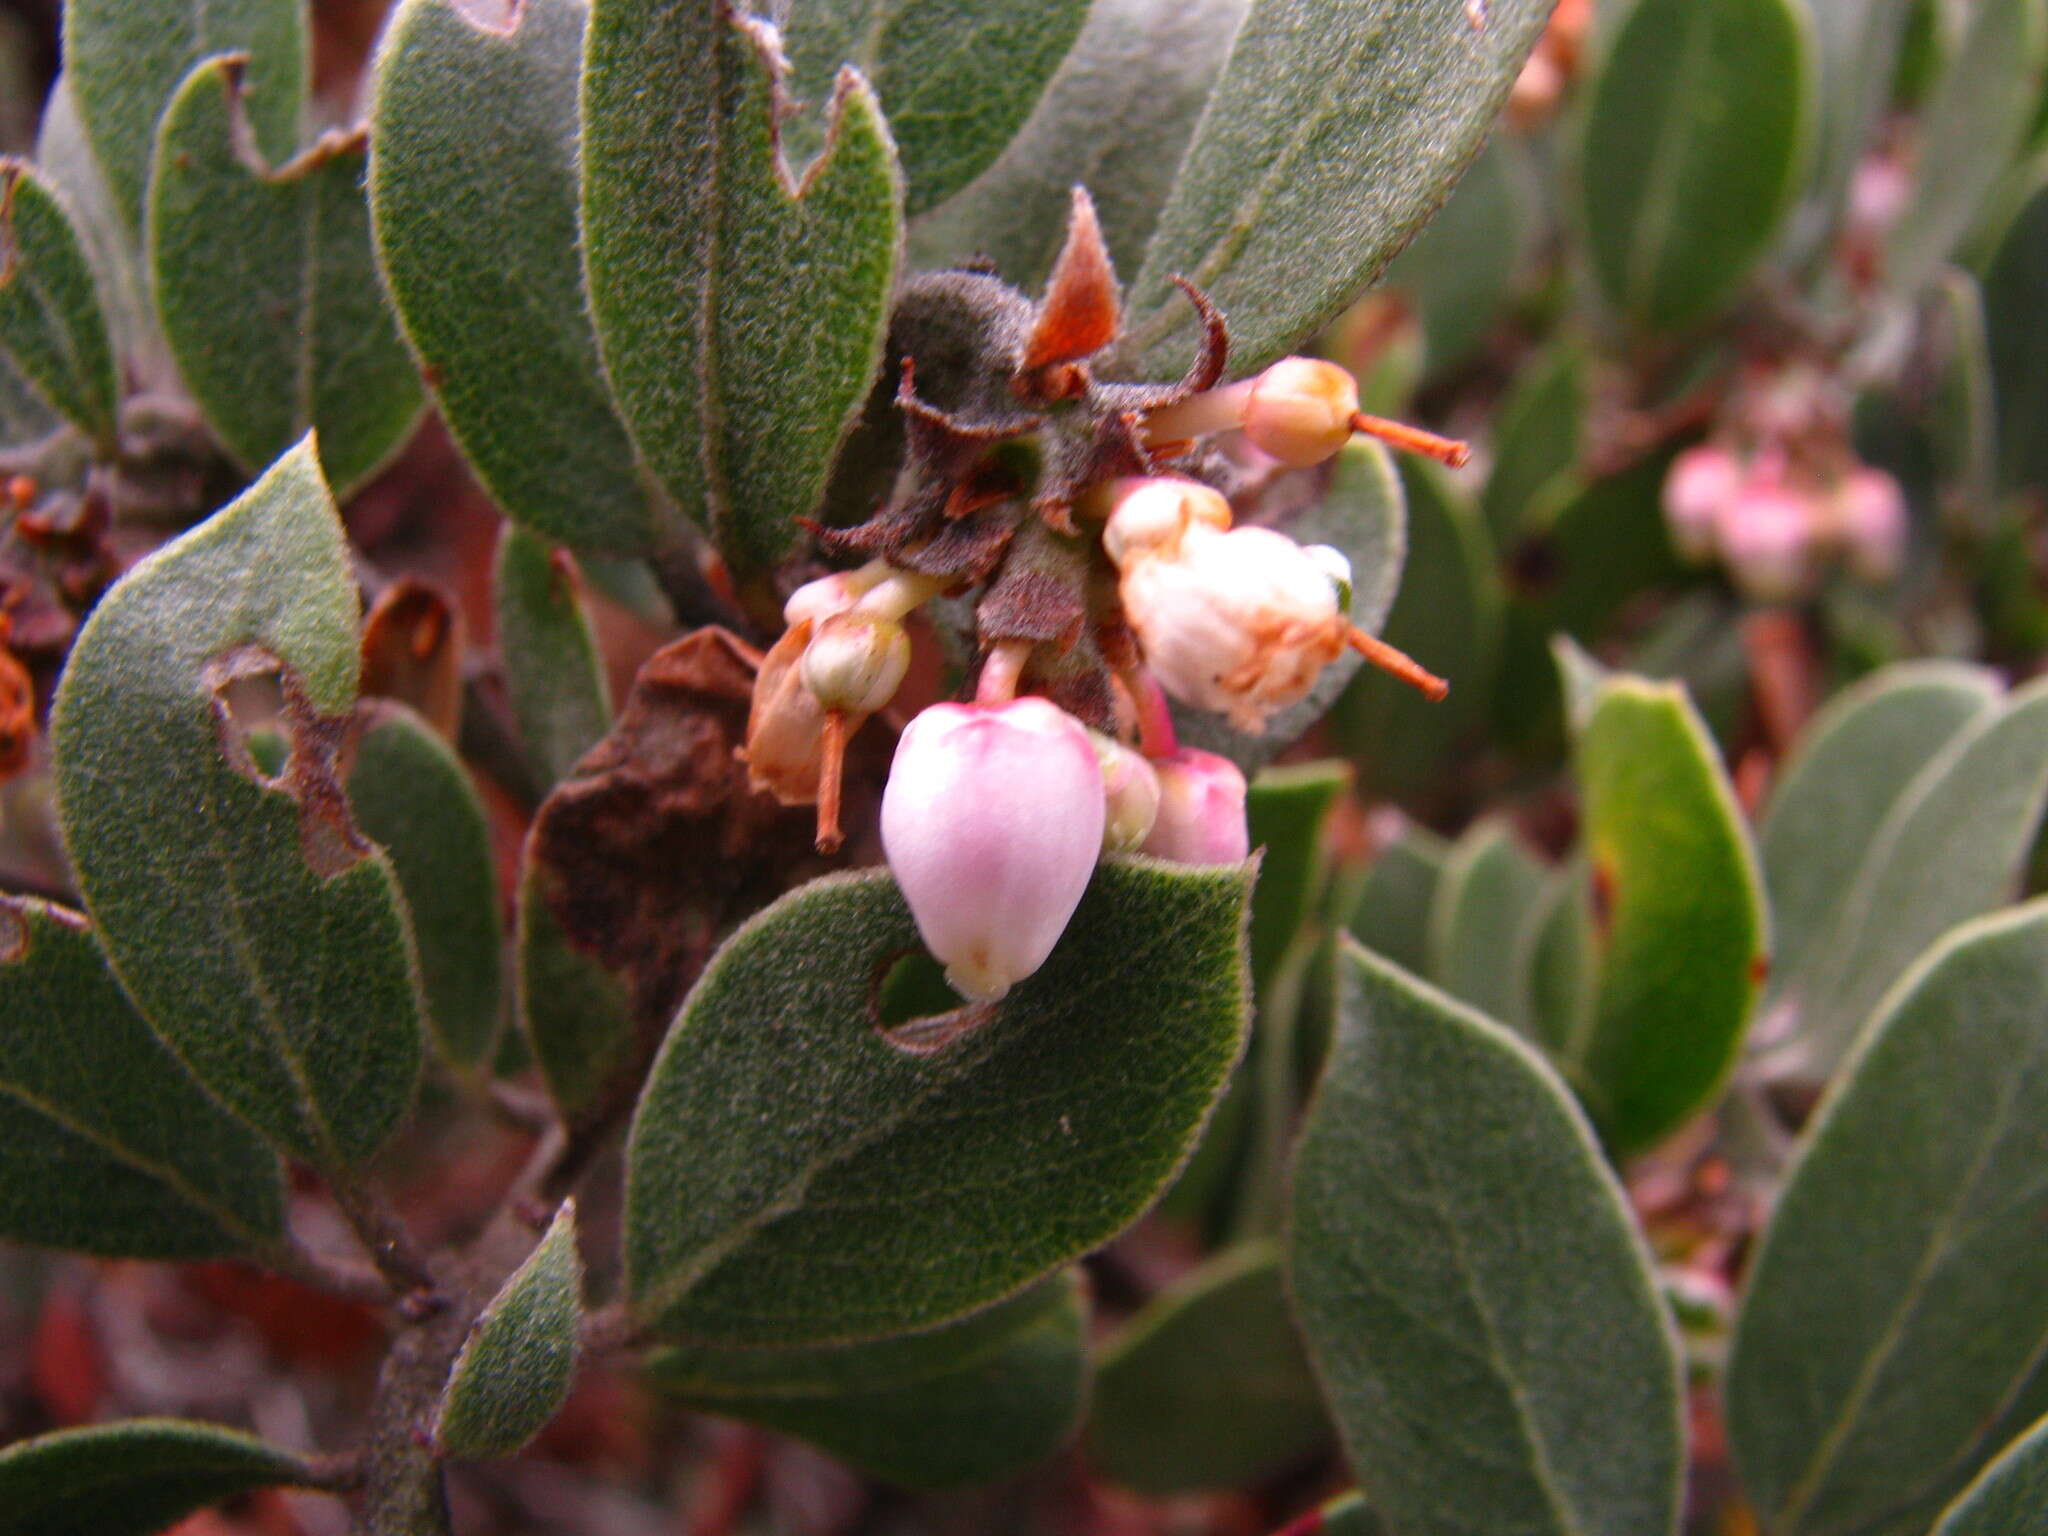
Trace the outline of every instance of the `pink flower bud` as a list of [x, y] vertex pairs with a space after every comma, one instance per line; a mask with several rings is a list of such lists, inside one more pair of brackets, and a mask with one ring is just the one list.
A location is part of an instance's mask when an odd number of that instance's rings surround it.
[[1684, 559], [1701, 564], [1711, 559], [1715, 548], [1715, 529], [1723, 508], [1740, 492], [1743, 476], [1742, 465], [1728, 450], [1709, 444], [1688, 449], [1673, 459], [1663, 490], [1663, 501], [1673, 544]]
[[1718, 530], [1721, 552], [1737, 585], [1753, 600], [1782, 603], [1800, 597], [1812, 582], [1814, 571], [1816, 512], [1808, 497], [1770, 481], [1753, 481], [1723, 508]]
[[1158, 814], [1161, 790], [1153, 764], [1140, 753], [1103, 734], [1091, 731], [1089, 735], [1101, 765], [1105, 802], [1104, 852], [1130, 852], [1139, 848], [1152, 831]]
[[1359, 403], [1356, 383], [1348, 371], [1331, 362], [1291, 356], [1274, 363], [1258, 376], [1247, 402], [1243, 428], [1247, 440], [1286, 466], [1299, 468], [1321, 463], [1341, 450], [1351, 437]]
[[1238, 863], [1249, 854], [1249, 838], [1246, 814], [1247, 783], [1241, 771], [1226, 758], [1184, 747], [1171, 756], [1154, 762], [1160, 790], [1159, 810], [1151, 833], [1141, 851], [1168, 860], [1190, 863]]
[[1907, 525], [1904, 495], [1894, 476], [1868, 467], [1856, 469], [1846, 476], [1835, 495], [1835, 513], [1850, 567], [1862, 579], [1876, 584], [1894, 580], [1902, 565]]
[[1091, 877], [1103, 844], [1105, 814], [1103, 776], [1085, 727], [1042, 697], [1023, 697], [1001, 705], [935, 705], [912, 719], [899, 741], [881, 806], [881, 836], [888, 860], [928, 949], [942, 962], [953, 988], [975, 1001], [994, 1001], [1043, 963], [1064, 930]]

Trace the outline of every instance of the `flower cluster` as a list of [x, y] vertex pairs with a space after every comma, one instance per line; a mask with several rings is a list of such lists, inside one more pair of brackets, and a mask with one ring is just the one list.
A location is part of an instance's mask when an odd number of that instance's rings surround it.
[[912, 670], [913, 614], [938, 597], [966, 599], [974, 619], [964, 634], [958, 604], [913, 626], [921, 634], [951, 625], [971, 657], [965, 699], [908, 710], [880, 807], [881, 845], [925, 942], [964, 997], [990, 1002], [1045, 962], [1105, 853], [1140, 852], [1183, 862], [1240, 862], [1248, 853], [1245, 776], [1227, 759], [1178, 745], [1166, 700], [1220, 714], [1248, 733], [1306, 695], [1323, 669], [1351, 647], [1437, 698], [1447, 685], [1349, 622], [1350, 568], [1341, 553], [1240, 521], [1225, 487], [1250, 500], [1244, 461], [1303, 471], [1326, 462], [1359, 430], [1456, 461], [1464, 447], [1361, 414], [1351, 376], [1331, 363], [1288, 357], [1246, 380], [1224, 386], [1222, 317], [1189, 288], [1205, 330], [1202, 354], [1187, 379], [1168, 386], [1099, 383], [1089, 363], [1120, 331], [1116, 286], [1085, 195], [1078, 195], [1067, 241], [1041, 304], [1033, 307], [989, 274], [958, 272], [905, 295], [890, 342], [900, 379], [862, 426], [870, 442], [901, 441], [900, 454], [878, 456], [880, 495], [851, 526], [826, 521], [814, 529], [822, 551], [862, 562], [801, 585], [785, 604], [786, 629], [759, 668], [744, 754], [754, 784], [788, 804], [816, 804], [820, 849], [840, 846], [840, 770], [849, 737], [872, 715], [896, 707]]

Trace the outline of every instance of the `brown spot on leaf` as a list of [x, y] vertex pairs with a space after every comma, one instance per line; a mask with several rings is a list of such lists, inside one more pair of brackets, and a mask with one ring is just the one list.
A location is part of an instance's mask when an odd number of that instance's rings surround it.
[[1611, 864], [1603, 860], [1594, 863], [1591, 869], [1590, 890], [1591, 915], [1598, 935], [1603, 942], [1611, 935], [1617, 896], [1617, 880]]
[[1760, 953], [1753, 956], [1749, 965], [1749, 977], [1752, 987], [1761, 988], [1769, 978], [1771, 971], [1770, 956]]
[[395, 700], [410, 706], [448, 741], [455, 738], [460, 716], [465, 635], [461, 613], [448, 593], [438, 585], [413, 577], [403, 577], [389, 585], [373, 604], [363, 629], [361, 691], [366, 695]]

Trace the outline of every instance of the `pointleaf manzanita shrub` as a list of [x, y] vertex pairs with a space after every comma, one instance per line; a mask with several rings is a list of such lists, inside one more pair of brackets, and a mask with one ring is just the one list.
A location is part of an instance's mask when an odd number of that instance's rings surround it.
[[231, 1528], [319, 1532], [1146, 1529], [2001, 1536], [2048, 1532], [2048, 929], [2037, 840], [2048, 779], [2036, 334], [2048, 282], [2039, 168], [2048, 23], [2037, 0], [987, 0], [399, 0], [360, 61], [292, 0], [69, 0], [33, 153], [0, 160], [0, 1227], [27, 1367], [0, 1398], [0, 1534], [141, 1536], [216, 1504]]

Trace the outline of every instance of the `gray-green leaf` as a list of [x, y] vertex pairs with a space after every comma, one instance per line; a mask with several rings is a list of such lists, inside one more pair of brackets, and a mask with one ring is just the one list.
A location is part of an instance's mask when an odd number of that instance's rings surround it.
[[202, 1092], [139, 1017], [115, 981], [83, 917], [33, 898], [0, 896], [0, 1101], [0, 1231], [12, 1240], [111, 1255], [181, 1259], [257, 1253], [278, 1243], [283, 1233], [283, 1186], [277, 1159], [261, 1141]]
[[1448, 854], [1448, 846], [1435, 834], [1419, 826], [1408, 826], [1374, 857], [1346, 923], [1349, 932], [1368, 948], [1405, 969], [1418, 973], [1426, 970], [1429, 917]]
[[1757, 1255], [1737, 1330], [1727, 1385], [1729, 1425], [1743, 1479], [1773, 1530], [1792, 1536], [1859, 1530], [1994, 1451], [1986, 1432], [2048, 1346], [2048, 1247], [2039, 1240], [2048, 1172], [2048, 902], [1969, 922], [1943, 939], [1893, 992], [1818, 1114]]
[[1514, 1028], [1526, 1030], [1530, 1008], [1529, 972], [1531, 956], [1519, 950], [1518, 940], [1528, 926], [1528, 916], [1545, 887], [1545, 865], [1524, 847], [1506, 820], [1488, 818], [1475, 823], [1451, 848], [1435, 887], [1430, 911], [1426, 953], [1430, 978], [1450, 994]]
[[2006, 1450], [1946, 1510], [1932, 1536], [2048, 1536], [2048, 1420], [2043, 1420]]
[[1169, 280], [1178, 272], [1206, 291], [1230, 315], [1235, 372], [1259, 368], [1326, 323], [1373, 280], [1438, 207], [1481, 143], [1551, 11], [1553, 0], [1491, 0], [1482, 8], [1401, 0], [1255, 0], [1196, 130], [1132, 288], [1128, 355], [1147, 374], [1172, 377], [1192, 355], [1198, 328], [1194, 314]]
[[1411, 1536], [1457, 1536], [1507, 1530], [1553, 1536], [1655, 1536], [1675, 1530], [1684, 1460], [1679, 1359], [1640, 1235], [1586, 1123], [1547, 1066], [1503, 1029], [1352, 944], [1341, 955], [1346, 991], [1336, 1048], [1297, 1153], [1290, 1269], [1302, 1327], [1359, 1477], [1390, 1528]]
[[574, 1375], [582, 1316], [582, 1267], [577, 1247], [574, 1202], [564, 1202], [536, 1248], [503, 1285], [472, 1328], [453, 1367], [438, 1413], [436, 1440], [450, 1455], [475, 1459], [510, 1455], [540, 1432], [566, 1402]]
[[650, 552], [665, 541], [661, 517], [603, 377], [583, 292], [578, 244], [577, 83], [587, 9], [582, 0], [522, 0], [509, 31], [482, 25], [455, 0], [409, 0], [392, 16], [379, 51], [371, 112], [370, 198], [379, 256], [407, 337], [425, 365], [442, 415], [494, 500], [512, 519], [580, 550]]
[[[346, 813], [336, 761], [357, 692], [357, 600], [344, 534], [309, 441], [297, 447], [236, 501], [134, 568], [98, 605], [75, 646], [58, 692], [52, 724], [60, 814], [85, 900], [116, 972], [151, 1023], [211, 1091], [289, 1150], [316, 1163], [355, 1162], [375, 1150], [407, 1111], [419, 1065], [420, 1002], [402, 895], [388, 858], [361, 839]], [[261, 776], [238, 737], [231, 696], [264, 675], [282, 681], [293, 753], [281, 780]]]
[[888, 129], [871, 90], [853, 70], [839, 77], [827, 150], [796, 182], [782, 156], [774, 126], [777, 96], [771, 35], [722, 0], [678, 5], [662, 0], [596, 0], [586, 38], [581, 93], [584, 257], [593, 317], [614, 395], [649, 466], [682, 510], [706, 527], [743, 585], [790, 550], [822, 494], [833, 454], [877, 367], [901, 238], [901, 181]]
[[46, 1434], [0, 1450], [0, 1536], [155, 1536], [193, 1511], [265, 1487], [310, 1484], [317, 1480], [301, 1460], [285, 1450], [240, 1433], [209, 1424], [171, 1419], [141, 1419]]
[[605, 734], [611, 720], [611, 701], [603, 662], [582, 600], [577, 568], [567, 555], [514, 525], [507, 526], [499, 542], [495, 568], [494, 593], [498, 640], [505, 681], [521, 745], [538, 788], [544, 792], [566, 776], [579, 758]]
[[1525, 251], [1531, 214], [1526, 170], [1517, 141], [1505, 136], [1494, 139], [1472, 164], [1441, 211], [1387, 269], [1384, 284], [1414, 302], [1426, 340], [1425, 373], [1437, 376], [1467, 361], [1484, 338], [1511, 293]]
[[89, 435], [104, 454], [112, 451], [119, 380], [93, 273], [79, 234], [54, 191], [28, 165], [0, 159], [0, 351], [35, 385], [55, 408]]
[[1049, 962], [997, 1004], [956, 1015], [957, 1034], [885, 1035], [877, 1026], [876, 991], [892, 960], [916, 947], [916, 930], [892, 881], [880, 874], [825, 879], [790, 894], [740, 929], [707, 968], [671, 1030], [642, 1100], [627, 1153], [626, 1290], [638, 1315], [669, 1337], [734, 1344], [847, 1342], [935, 1325], [996, 1301], [1115, 1235], [1151, 1203], [1185, 1158], [1243, 1046], [1247, 1007], [1242, 930], [1255, 865], [1227, 871], [1134, 860], [1104, 862]]
[[149, 270], [158, 313], [179, 372], [228, 450], [246, 470], [259, 470], [312, 429], [318, 429], [326, 474], [343, 497], [381, 467], [411, 431], [425, 403], [421, 382], [386, 302], [374, 262], [363, 181], [367, 142], [363, 133], [332, 133], [288, 161], [264, 159], [250, 145], [248, 64], [230, 55], [205, 61], [185, 80], [163, 118], [148, 207]]

